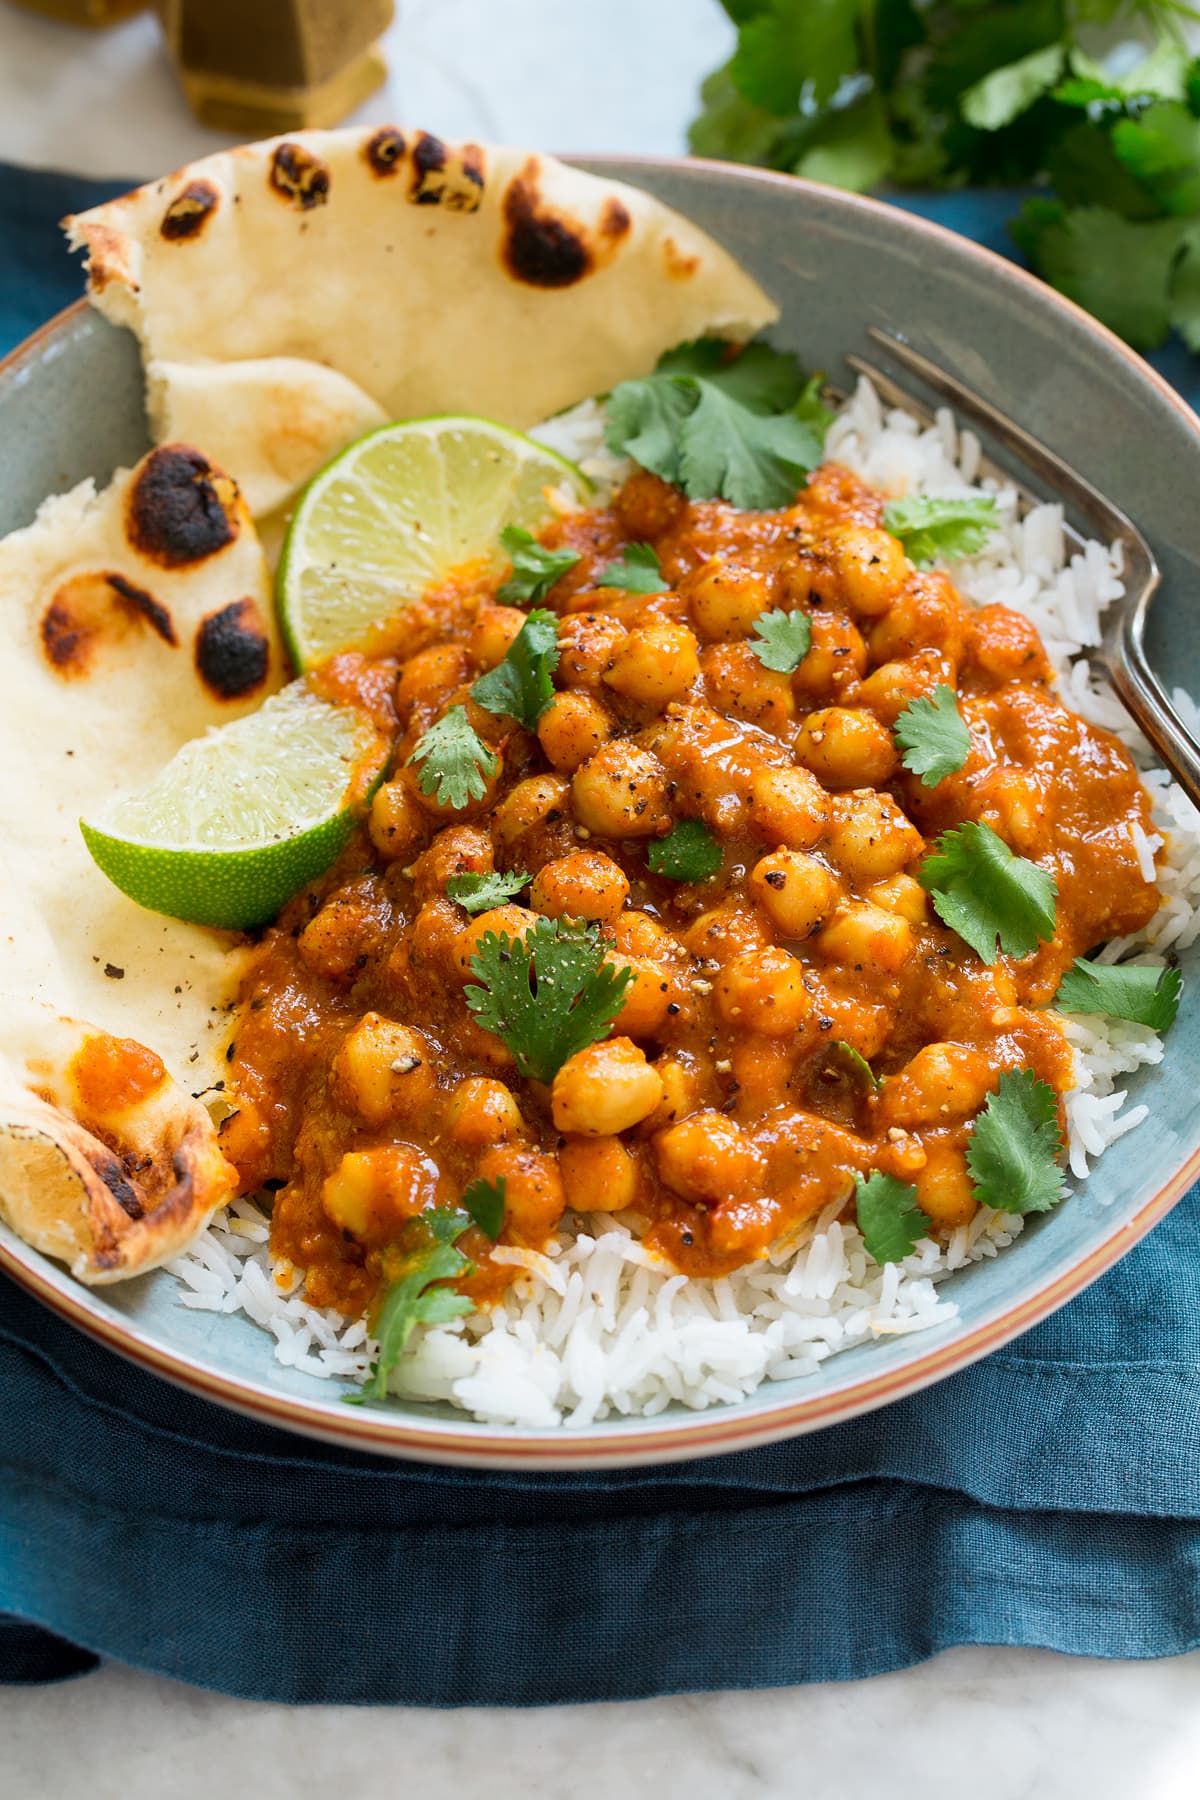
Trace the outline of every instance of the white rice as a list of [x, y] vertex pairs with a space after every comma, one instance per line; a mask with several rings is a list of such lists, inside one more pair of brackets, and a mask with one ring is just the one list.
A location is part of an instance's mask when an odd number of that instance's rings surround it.
[[[942, 1245], [924, 1239], [903, 1263], [881, 1268], [868, 1257], [856, 1227], [831, 1207], [767, 1259], [719, 1280], [686, 1280], [644, 1248], [620, 1221], [602, 1213], [564, 1227], [546, 1253], [503, 1248], [493, 1253], [522, 1271], [496, 1308], [416, 1334], [393, 1380], [394, 1392], [416, 1400], [448, 1402], [484, 1422], [532, 1427], [583, 1427], [613, 1415], [651, 1416], [674, 1404], [696, 1409], [738, 1400], [766, 1381], [810, 1375], [836, 1351], [865, 1340], [926, 1330], [954, 1319], [958, 1306], [937, 1291], [948, 1275], [1007, 1246], [1022, 1230], [1022, 1218], [982, 1209]], [[1040, 505], [1021, 517], [1014, 488], [979, 478], [980, 442], [944, 409], [927, 430], [903, 412], [887, 411], [864, 379], [831, 426], [826, 451], [888, 495], [993, 493], [1001, 525], [979, 555], [952, 568], [962, 595], [977, 603], [1000, 601], [1035, 622], [1057, 672], [1064, 701], [1118, 735], [1133, 751], [1153, 797], [1155, 835], [1138, 834], [1134, 846], [1144, 876], [1153, 877], [1157, 852], [1163, 904], [1143, 935], [1107, 945], [1103, 958], [1160, 965], [1200, 935], [1200, 816], [1152, 757], [1129, 717], [1091, 668], [1086, 653], [1099, 644], [1103, 611], [1122, 594], [1120, 549], [1093, 542], [1068, 557], [1060, 506]], [[277, 1360], [311, 1375], [359, 1381], [375, 1352], [365, 1325], [307, 1305], [298, 1272], [270, 1261], [267, 1217], [252, 1201], [238, 1201], [168, 1268], [179, 1280], [181, 1305], [217, 1312], [242, 1312], [274, 1335]], [[1162, 1038], [1147, 1028], [1097, 1015], [1070, 1015], [1065, 1027], [1074, 1052], [1075, 1085], [1066, 1097], [1070, 1172], [1081, 1179], [1105, 1148], [1148, 1116], [1145, 1104], [1128, 1107], [1124, 1077], [1163, 1058]], [[540, 428], [536, 436], [581, 463], [602, 496], [626, 471], [604, 446], [602, 413], [590, 402]], [[1177, 705], [1194, 714], [1189, 697], [1176, 694]]]

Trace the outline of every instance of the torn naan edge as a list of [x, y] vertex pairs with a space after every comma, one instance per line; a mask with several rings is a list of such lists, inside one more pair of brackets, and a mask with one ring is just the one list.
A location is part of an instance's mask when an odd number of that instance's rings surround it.
[[[201, 1226], [231, 1181], [207, 1110], [193, 1098], [221, 1081], [226, 1020], [244, 954], [234, 938], [142, 910], [113, 887], [90, 859], [77, 820], [145, 781], [189, 738], [255, 708], [284, 675], [265, 559], [238, 487], [208, 458], [187, 445], [157, 448], [98, 495], [91, 481], [45, 504], [32, 525], [0, 541], [0, 715], [5, 765], [0, 801], [5, 881], [0, 893], [0, 1211], [24, 1237], [69, 1258], [84, 1279], [109, 1280], [153, 1266]], [[78, 1088], [67, 1070], [82, 1032], [128, 1042], [131, 1060], [151, 1053], [164, 1081], [129, 1118], [74, 1111]], [[107, 1178], [116, 1157], [140, 1211], [131, 1212]], [[58, 1240], [52, 1217], [65, 1207]]]
[[551, 157], [513, 148], [444, 143], [426, 133], [385, 128], [302, 133], [220, 153], [66, 221], [73, 246], [87, 248], [90, 299], [112, 321], [132, 327], [141, 341], [153, 433], [201, 442], [238, 479], [256, 518], [278, 507], [342, 445], [384, 419], [465, 410], [522, 429], [619, 381], [649, 372], [664, 349], [707, 333], [743, 340], [779, 317], [775, 305], [723, 249], [689, 221], [638, 189], [572, 169]]

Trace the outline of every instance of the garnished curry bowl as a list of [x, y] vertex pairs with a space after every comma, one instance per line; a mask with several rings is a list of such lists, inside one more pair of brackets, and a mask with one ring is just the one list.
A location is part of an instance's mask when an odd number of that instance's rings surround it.
[[[518, 1467], [644, 1462], [713, 1453], [812, 1429], [897, 1398], [989, 1352], [1081, 1289], [1135, 1242], [1190, 1184], [1200, 1160], [1200, 1123], [1193, 1115], [1189, 1068], [1200, 1034], [1186, 1000], [1162, 1063], [1119, 1077], [1130, 1101], [1152, 1109], [1141, 1127], [1115, 1142], [1067, 1202], [1033, 1222], [1001, 1253], [949, 1274], [927, 1298], [935, 1313], [920, 1332], [885, 1307], [860, 1322], [861, 1338], [812, 1370], [766, 1381], [746, 1399], [547, 1429], [479, 1423], [439, 1403], [414, 1401], [347, 1408], [335, 1384], [303, 1373], [312, 1340], [297, 1338], [292, 1368], [273, 1359], [270, 1338], [245, 1318], [181, 1305], [177, 1278], [159, 1271], [115, 1289], [87, 1290], [5, 1230], [0, 1236], [0, 1264], [57, 1310], [112, 1347], [198, 1392], [272, 1422], [351, 1445], [403, 1456]], [[1200, 427], [1179, 400], [1130, 352], [1041, 285], [965, 242], [890, 209], [785, 179], [698, 164], [634, 162], [591, 165], [650, 191], [710, 231], [779, 303], [783, 314], [772, 338], [841, 382], [843, 354], [860, 347], [871, 324], [903, 332], [1070, 459], [1139, 524], [1164, 565], [1164, 592], [1155, 617], [1155, 658], [1176, 683], [1196, 692], [1200, 667], [1182, 607], [1200, 547], [1190, 496], [1200, 475]], [[65, 474], [104, 477], [145, 450], [137, 425], [138, 370], [121, 333], [75, 308], [12, 357], [0, 377], [0, 441], [23, 444], [0, 478], [0, 529], [21, 525]], [[698, 879], [706, 845], [659, 834], [649, 868], [658, 878]], [[787, 674], [805, 650], [782, 613], [758, 631], [761, 668]], [[916, 735], [910, 754], [957, 768], [953, 704], [942, 704], [942, 716]], [[1137, 858], [1123, 871], [1105, 917], [1137, 926]], [[1048, 1125], [1035, 1100], [1010, 1088], [1004, 1101], [1034, 1136]], [[776, 881], [763, 872], [768, 911], [793, 924]], [[1034, 883], [1023, 900], [1032, 923], [1048, 901]], [[598, 1069], [598, 1092], [638, 1070]], [[646, 561], [633, 573], [625, 556], [629, 585], [653, 578]], [[564, 1094], [563, 1130], [580, 1129]], [[838, 1081], [863, 1077], [851, 1055]], [[1186, 977], [1195, 955], [1185, 948], [1177, 959]], [[821, 1271], [809, 1272], [819, 1313]]]

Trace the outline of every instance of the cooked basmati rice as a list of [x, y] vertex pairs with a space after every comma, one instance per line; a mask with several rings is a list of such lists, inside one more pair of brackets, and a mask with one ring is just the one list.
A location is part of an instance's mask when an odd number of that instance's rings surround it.
[[[903, 1262], [881, 1268], [867, 1255], [857, 1228], [833, 1205], [767, 1258], [720, 1280], [688, 1280], [646, 1249], [618, 1219], [602, 1214], [576, 1220], [544, 1253], [500, 1246], [492, 1255], [522, 1271], [496, 1308], [416, 1334], [392, 1382], [395, 1392], [416, 1400], [447, 1402], [486, 1422], [527, 1427], [583, 1427], [613, 1415], [653, 1416], [673, 1404], [698, 1409], [742, 1399], [764, 1382], [813, 1374], [830, 1355], [857, 1342], [929, 1329], [954, 1319], [958, 1306], [937, 1292], [945, 1277], [1006, 1247], [1022, 1230], [1022, 1218], [984, 1208], [940, 1244], [923, 1239]], [[1107, 945], [1101, 958], [1158, 965], [1200, 935], [1200, 816], [1153, 758], [1131, 720], [1088, 663], [1087, 651], [1099, 645], [1103, 610], [1123, 594], [1120, 548], [1093, 542], [1068, 557], [1060, 506], [1042, 504], [1021, 516], [1015, 488], [980, 476], [981, 444], [943, 408], [928, 429], [901, 411], [887, 411], [864, 379], [829, 429], [827, 451], [888, 495], [991, 493], [1000, 523], [982, 552], [951, 569], [960, 592], [975, 603], [1002, 602], [1035, 622], [1056, 670], [1065, 703], [1118, 735], [1136, 756], [1153, 799], [1154, 835], [1137, 831], [1134, 846], [1144, 876], [1158, 875], [1164, 902], [1144, 934]], [[361, 1381], [374, 1356], [366, 1325], [307, 1305], [299, 1272], [270, 1261], [268, 1218], [252, 1201], [239, 1200], [168, 1267], [180, 1282], [181, 1305], [246, 1316], [273, 1334], [278, 1361], [311, 1375]], [[1163, 1058], [1162, 1038], [1145, 1027], [1096, 1015], [1067, 1015], [1064, 1024], [1074, 1055], [1075, 1084], [1066, 1097], [1070, 1173], [1081, 1180], [1105, 1148], [1148, 1116], [1145, 1104], [1127, 1108], [1122, 1078]], [[590, 401], [537, 430], [540, 439], [580, 463], [604, 496], [626, 469], [604, 446], [602, 412]], [[1181, 712], [1196, 716], [1189, 696], [1175, 694]]]

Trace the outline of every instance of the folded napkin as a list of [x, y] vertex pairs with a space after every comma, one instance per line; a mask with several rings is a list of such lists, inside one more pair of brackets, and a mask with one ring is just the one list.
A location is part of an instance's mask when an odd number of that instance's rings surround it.
[[[309, 1703], [536, 1704], [870, 1676], [965, 1642], [1039, 1645], [1079, 1654], [1149, 1658], [1200, 1644], [1200, 1215], [1194, 1190], [1116, 1269], [1044, 1324], [974, 1368], [866, 1418], [763, 1450], [662, 1469], [533, 1476], [438, 1469], [348, 1453], [265, 1428], [184, 1394], [110, 1355], [0, 1280], [0, 1680], [38, 1683], [84, 1672], [105, 1656], [241, 1696]], [[58, 245], [52, 219], [102, 197], [96, 183], [0, 169], [0, 348], [78, 293], [78, 274]], [[957, 194], [920, 200], [915, 209], [1001, 248], [1011, 196]], [[1196, 366], [1173, 350], [1166, 368], [1196, 398]]]

